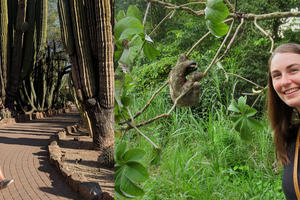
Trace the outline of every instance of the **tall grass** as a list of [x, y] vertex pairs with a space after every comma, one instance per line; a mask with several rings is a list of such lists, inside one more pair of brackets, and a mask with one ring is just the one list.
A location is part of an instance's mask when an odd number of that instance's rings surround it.
[[[201, 199], [210, 200], [226, 199], [230, 200], [251, 199], [285, 199], [281, 187], [281, 176], [282, 168], [276, 171], [274, 165], [275, 161], [274, 148], [272, 138], [272, 133], [268, 126], [266, 121], [262, 118], [265, 128], [261, 132], [252, 132], [252, 140], [247, 142], [242, 140], [237, 132], [233, 128], [232, 122], [226, 111], [226, 107], [218, 106], [218, 109], [213, 107], [209, 109], [208, 118], [202, 119], [190, 108], [176, 109], [171, 114], [169, 118], [162, 119], [140, 129], [157, 144], [162, 148], [161, 162], [157, 165], [150, 165], [151, 155], [153, 148], [146, 140], [137, 135], [136, 131], [130, 130], [131, 147], [138, 147], [144, 149], [147, 153], [144, 163], [148, 168], [151, 175], [149, 179], [144, 183], [143, 187], [147, 193], [139, 199], [154, 200], [164, 200]], [[143, 115], [138, 118], [138, 122], [168, 111], [172, 106], [167, 90], [164, 90], [154, 101]], [[138, 111], [149, 99], [153, 91], [133, 98], [134, 102], [131, 108], [134, 112]], [[121, 139], [115, 139], [117, 143]]]

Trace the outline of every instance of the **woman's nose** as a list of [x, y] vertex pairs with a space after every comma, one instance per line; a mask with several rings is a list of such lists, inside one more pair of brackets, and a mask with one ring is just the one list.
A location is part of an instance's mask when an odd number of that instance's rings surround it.
[[282, 75], [281, 85], [284, 86], [285, 86], [291, 83], [291, 80], [289, 76], [287, 75]]

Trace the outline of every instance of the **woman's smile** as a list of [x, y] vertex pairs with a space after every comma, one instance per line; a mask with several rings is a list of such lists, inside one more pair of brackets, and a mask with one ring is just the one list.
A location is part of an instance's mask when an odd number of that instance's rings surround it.
[[273, 58], [270, 66], [271, 72], [272, 81], [274, 89], [283, 102], [287, 104], [288, 106], [296, 108], [299, 112], [300, 110], [300, 58], [300, 54], [290, 53], [277, 53]]

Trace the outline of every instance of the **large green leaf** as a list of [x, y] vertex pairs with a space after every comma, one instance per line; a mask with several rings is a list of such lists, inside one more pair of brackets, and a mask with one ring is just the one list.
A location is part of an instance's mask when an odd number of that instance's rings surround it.
[[225, 19], [226, 19], [229, 14], [229, 11], [225, 4], [224, 5], [223, 0], [208, 0], [206, 5], [205, 12], [205, 19], [209, 20], [213, 22], [217, 22], [217, 23], [221, 22]]
[[155, 48], [152, 43], [151, 43], [147, 41], [146, 40], [143, 51], [146, 57], [151, 60], [155, 60], [158, 55], [159, 57], [160, 53], [156, 48], [155, 50]]
[[138, 34], [143, 33], [144, 31], [143, 29], [137, 28], [128, 28], [124, 30], [121, 35], [120, 34], [119, 40], [125, 40], [123, 39], [131, 40], [132, 36]]
[[125, 162], [132, 161], [138, 161], [140, 160], [145, 156], [146, 152], [144, 150], [135, 148], [136, 149], [130, 149], [125, 153], [123, 157]]
[[255, 115], [257, 112], [257, 110], [253, 108], [249, 107], [246, 112], [247, 113], [245, 113], [247, 117], [251, 117]]
[[243, 96], [241, 96], [238, 100], [238, 104], [239, 106], [247, 104], [246, 103], [247, 98]]
[[120, 193], [129, 198], [135, 198], [137, 196], [141, 196], [145, 193], [141, 187], [140, 187], [129, 178], [125, 175], [123, 175], [121, 176], [120, 187]]
[[117, 17], [117, 21], [119, 21], [125, 17], [126, 15], [124, 11], [122, 10], [118, 12]]
[[251, 138], [251, 130], [248, 126], [247, 119], [248, 118], [242, 117], [240, 118], [236, 121], [234, 125], [235, 129], [239, 132], [242, 139], [246, 140], [250, 140]]
[[124, 172], [122, 172], [134, 182], [136, 183], [140, 183], [146, 181], [149, 176], [147, 169], [141, 164], [139, 162], [133, 161], [128, 161], [127, 163], [126, 161], [126, 166]]
[[114, 36], [116, 40], [119, 40], [119, 38], [124, 30], [131, 28], [135, 28], [138, 29], [143, 30], [143, 26], [141, 22], [141, 21], [136, 18], [131, 16], [127, 16], [119, 21], [115, 26], [114, 32]]
[[128, 8], [127, 12], [127, 16], [131, 16], [136, 18], [140, 20], [141, 21], [142, 21], [142, 17], [140, 11], [136, 6], [130, 5]]
[[130, 43], [129, 50], [130, 57], [132, 62], [133, 62], [136, 57], [141, 53], [143, 46], [144, 42], [142, 38], [138, 35], [135, 35], [132, 39]]
[[255, 119], [251, 118], [249, 118], [248, 121], [248, 126], [253, 129], [255, 130], [259, 130], [264, 128], [264, 127], [261, 122]]
[[127, 148], [127, 144], [124, 142], [122, 143], [121, 143], [116, 147], [115, 152], [115, 160], [116, 162], [120, 162], [123, 161], [123, 156]]
[[239, 113], [241, 112], [238, 105], [235, 100], [232, 100], [231, 104], [229, 105], [228, 110], [231, 111]]
[[217, 37], [221, 37], [225, 35], [226, 35], [227, 31], [228, 33], [229, 26], [222, 22], [213, 22], [209, 20], [208, 21], [207, 19], [206, 24], [210, 32]]
[[123, 52], [119, 60], [119, 62], [128, 66], [132, 63], [133, 58], [131, 56], [130, 58], [130, 53], [129, 49], [126, 49], [126, 47], [123, 51]]

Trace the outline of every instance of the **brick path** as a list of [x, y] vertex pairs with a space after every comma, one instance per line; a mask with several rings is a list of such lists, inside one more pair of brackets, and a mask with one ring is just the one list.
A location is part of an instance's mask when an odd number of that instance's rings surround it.
[[77, 200], [81, 199], [69, 187], [62, 178], [48, 161], [47, 145], [49, 144], [49, 137], [66, 126], [74, 123], [79, 120], [79, 115], [72, 113], [70, 113], [45, 119], [32, 121], [24, 123], [18, 123], [0, 127], [0, 166], [4, 174], [8, 178], [12, 178], [16, 181], [7, 188], [0, 191], [0, 200], [49, 200], [60, 200], [73, 199]]

